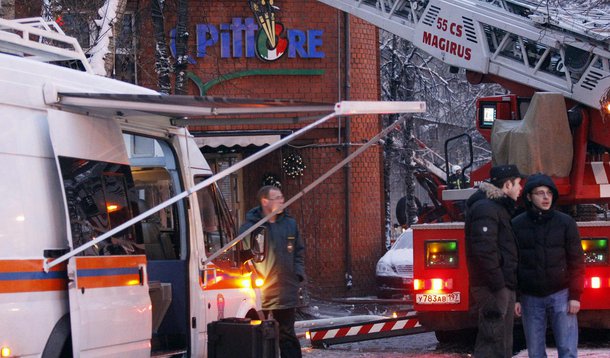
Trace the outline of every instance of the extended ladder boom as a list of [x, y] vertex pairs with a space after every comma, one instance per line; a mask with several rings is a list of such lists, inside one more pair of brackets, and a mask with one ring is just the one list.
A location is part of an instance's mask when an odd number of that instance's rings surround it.
[[450, 65], [485, 74], [493, 74], [544, 91], [560, 92], [565, 96], [593, 108], [600, 108], [600, 100], [610, 85], [610, 28], [606, 23], [608, 15], [592, 12], [595, 17], [588, 21], [568, 21], [570, 15], [537, 8], [532, 1], [504, 0], [485, 1], [481, 0], [431, 0], [425, 1], [389, 0], [318, 0], [321, 2], [347, 12], [409, 41], [419, 48]]

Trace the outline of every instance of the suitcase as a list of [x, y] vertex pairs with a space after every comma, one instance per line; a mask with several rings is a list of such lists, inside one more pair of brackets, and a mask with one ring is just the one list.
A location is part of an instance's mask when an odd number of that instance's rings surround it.
[[208, 358], [245, 358], [249, 357], [256, 358], [274, 358], [279, 357], [279, 332], [278, 323], [274, 320], [253, 321], [247, 318], [226, 318], [208, 324]]

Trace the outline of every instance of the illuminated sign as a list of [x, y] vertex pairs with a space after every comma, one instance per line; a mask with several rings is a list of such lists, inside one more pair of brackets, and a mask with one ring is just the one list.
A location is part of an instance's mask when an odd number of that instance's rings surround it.
[[[323, 30], [311, 30], [285, 29], [282, 23], [278, 22], [273, 23], [275, 29], [273, 42], [270, 38], [267, 31], [260, 30], [254, 18], [248, 18], [234, 17], [231, 22], [218, 25], [206, 24], [196, 24], [196, 57], [201, 58], [209, 54], [210, 48], [220, 45], [220, 58], [248, 58], [257, 57], [266, 61], [275, 61], [287, 53], [289, 58], [324, 58], [325, 54], [320, 49], [323, 43], [322, 38]], [[175, 47], [172, 35], [172, 49]]]

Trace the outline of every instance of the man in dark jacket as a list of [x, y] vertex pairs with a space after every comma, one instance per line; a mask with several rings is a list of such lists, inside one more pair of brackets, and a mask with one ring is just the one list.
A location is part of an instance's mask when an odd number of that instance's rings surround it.
[[[264, 283], [262, 287], [262, 307], [266, 317], [271, 313], [274, 319], [278, 322], [280, 334], [279, 338], [281, 357], [286, 358], [301, 357], [301, 346], [294, 330], [295, 316], [295, 309], [298, 305], [298, 293], [300, 284], [305, 278], [304, 260], [305, 254], [304, 243], [300, 237], [295, 219], [284, 212], [279, 211], [265, 225], [268, 232], [268, 240], [266, 244], [266, 256], [263, 262], [254, 263], [256, 270], [264, 279]], [[252, 209], [246, 214], [246, 222], [240, 229], [241, 233], [264, 217], [275, 211], [284, 204], [284, 198], [280, 189], [273, 186], [264, 186], [259, 191], [257, 196], [260, 206]]]
[[560, 358], [567, 357], [577, 357], [578, 331], [577, 314], [580, 308], [580, 298], [584, 285], [584, 257], [576, 223], [572, 217], [554, 209], [554, 205], [558, 197], [558, 190], [550, 177], [544, 174], [535, 174], [528, 177], [524, 190], [524, 201], [528, 210], [513, 219], [513, 229], [517, 237], [520, 257], [518, 268], [518, 281], [519, 301], [514, 310], [517, 316], [523, 315], [523, 321], [529, 357], [546, 357], [545, 346], [547, 320], [549, 318]]
[[471, 294], [478, 317], [478, 332], [475, 345], [474, 356], [478, 358], [505, 357], [512, 357], [512, 332], [514, 316], [515, 292], [517, 281], [517, 248], [516, 239], [511, 228], [511, 217], [521, 190], [521, 175], [516, 166], [511, 165], [492, 166], [490, 173], [490, 183], [482, 183], [477, 191], [467, 202], [467, 210], [465, 226], [466, 248]]

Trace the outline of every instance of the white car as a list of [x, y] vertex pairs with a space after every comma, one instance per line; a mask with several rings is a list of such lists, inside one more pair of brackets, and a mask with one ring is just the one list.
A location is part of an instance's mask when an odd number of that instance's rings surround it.
[[377, 297], [382, 298], [391, 298], [398, 297], [402, 298], [405, 295], [411, 294], [413, 290], [413, 233], [411, 229], [406, 229], [398, 238], [392, 246], [380, 259], [377, 264], [376, 271]]

